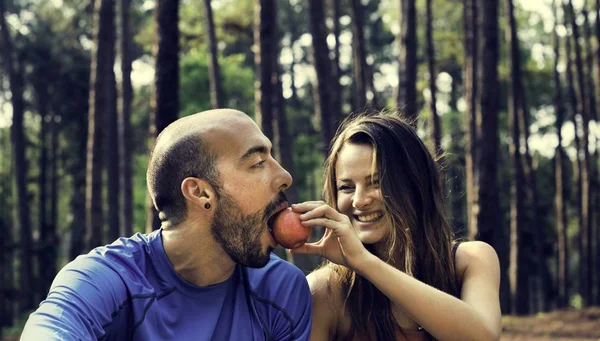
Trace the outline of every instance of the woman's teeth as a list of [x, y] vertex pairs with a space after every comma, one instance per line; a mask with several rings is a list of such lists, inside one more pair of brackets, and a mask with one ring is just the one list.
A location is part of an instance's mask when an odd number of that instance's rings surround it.
[[373, 213], [373, 214], [358, 216], [357, 217], [358, 220], [362, 222], [370, 222], [374, 221], [378, 219], [382, 216], [382, 213]]

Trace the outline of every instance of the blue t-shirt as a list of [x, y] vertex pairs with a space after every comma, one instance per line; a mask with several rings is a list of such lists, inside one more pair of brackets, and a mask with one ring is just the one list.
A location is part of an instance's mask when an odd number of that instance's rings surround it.
[[63, 268], [56, 277], [47, 297], [27, 321], [21, 340], [217, 340], [309, 340], [311, 324], [311, 296], [306, 279], [298, 268], [272, 254], [269, 262], [265, 267], [258, 269], [244, 267], [238, 264], [232, 276], [225, 282], [205, 287], [196, 286], [182, 279], [175, 271], [167, 257], [162, 244], [161, 229], [147, 235], [137, 234], [130, 238], [121, 238], [111, 245], [97, 248], [86, 255], [80, 256]]

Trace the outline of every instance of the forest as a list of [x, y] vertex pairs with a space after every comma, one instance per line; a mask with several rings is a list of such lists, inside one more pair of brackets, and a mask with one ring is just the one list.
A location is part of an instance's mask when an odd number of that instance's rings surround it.
[[[591, 311], [590, 341], [600, 336], [600, 129], [600, 0], [173, 0], [0, 0], [0, 251], [0, 335], [18, 335], [24, 321], [46, 295], [57, 271], [77, 256], [116, 239], [154, 230], [161, 226], [146, 189], [146, 170], [149, 152], [158, 134], [175, 119], [211, 108], [236, 108], [250, 115], [273, 142], [275, 158], [294, 176], [294, 185], [286, 192], [291, 203], [321, 198], [324, 157], [339, 124], [347, 116], [383, 110], [397, 111], [415, 120], [418, 131], [442, 165], [452, 226], [457, 238], [485, 241], [494, 247], [499, 257], [501, 270], [500, 304], [509, 326], [513, 318], [574, 311]], [[322, 262], [316, 256], [294, 255], [279, 247], [276, 252], [308, 274]], [[312, 240], [319, 240], [321, 231], [315, 229]]]

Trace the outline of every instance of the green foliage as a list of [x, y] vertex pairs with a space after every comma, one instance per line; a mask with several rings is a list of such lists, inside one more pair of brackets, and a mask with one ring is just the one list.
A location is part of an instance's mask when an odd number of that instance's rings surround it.
[[21, 334], [23, 330], [29, 316], [33, 311], [28, 311], [23, 313], [22, 313], [13, 325], [7, 328], [2, 330], [2, 335], [0, 336], [11, 337], [19, 337]]
[[[28, 190], [34, 231], [38, 230], [39, 192], [40, 116], [33, 85], [38, 82], [46, 87], [50, 94], [50, 112], [59, 117], [60, 140], [59, 147], [59, 231], [62, 236], [84, 222], [78, 213], [85, 198], [85, 172], [91, 41], [94, 28], [90, 0], [63, 0], [63, 5], [57, 8], [52, 1], [7, 1], [8, 10], [21, 26], [12, 27], [25, 75], [27, 158], [29, 167]], [[464, 62], [462, 2], [458, 0], [434, 0], [433, 32], [437, 73], [447, 72], [451, 79], [451, 89], [438, 90], [438, 107], [444, 107], [441, 118], [443, 146], [447, 154], [443, 160], [454, 224], [458, 229], [465, 228], [466, 217], [464, 164], [465, 156], [462, 67]], [[295, 167], [292, 174], [301, 201], [321, 198], [323, 161], [322, 144], [314, 114], [313, 81], [310, 72], [310, 44], [296, 40], [308, 32], [308, 14], [304, 1], [277, 1], [282, 48], [293, 48], [298, 97], [286, 99], [286, 111]], [[254, 56], [253, 52], [254, 0], [221, 0], [212, 2], [219, 54], [224, 105], [254, 115]], [[532, 135], [555, 134], [552, 109], [555, 87], [553, 79], [553, 53], [551, 49], [551, 33], [546, 31], [540, 15], [517, 7], [515, 11], [519, 34], [524, 90]], [[180, 117], [210, 108], [207, 40], [202, 1], [182, 1], [180, 9]], [[395, 0], [364, 1], [365, 36], [370, 63], [374, 73], [386, 81], [385, 87], [376, 94], [379, 104], [395, 107], [393, 76], [386, 73], [385, 65], [397, 65], [396, 33], [392, 28], [398, 24], [399, 1]], [[152, 85], [135, 87], [132, 117], [134, 213], [134, 232], [144, 232], [146, 218], [145, 206], [147, 194], [145, 178], [148, 155], [148, 120], [150, 109]], [[508, 48], [505, 39], [506, 19], [500, 6], [499, 59], [497, 99], [500, 106], [499, 129], [498, 174], [503, 227], [509, 226], [510, 185], [512, 170], [508, 151], [511, 135], [508, 125], [507, 100], [509, 73], [507, 58]], [[536, 145], [531, 150], [534, 160], [539, 201], [540, 221], [534, 223], [546, 231], [545, 247], [554, 243], [554, 161], [538, 149], [548, 147]], [[148, 1], [136, 0], [132, 12], [132, 31], [135, 35], [134, 59], [150, 64], [155, 35], [153, 11]], [[6, 225], [12, 226], [14, 204], [9, 129], [0, 127], [0, 196], [3, 200], [0, 217]], [[426, 122], [431, 112], [422, 97], [429, 81], [425, 50], [424, 0], [417, 2], [418, 58], [418, 100], [420, 104], [421, 135], [429, 139], [430, 128]], [[576, 250], [579, 226], [575, 186], [568, 182], [569, 197], [567, 211], [569, 219], [567, 231], [571, 250]], [[351, 80], [342, 88], [346, 113], [352, 108], [352, 61], [342, 64], [342, 75]], [[343, 2], [341, 31], [347, 35], [351, 31], [347, 2]], [[571, 181], [575, 175], [572, 162], [567, 162], [567, 177]], [[581, 307], [581, 296], [575, 295], [571, 300], [571, 307]], [[570, 266], [573, 270], [578, 267], [578, 255], [573, 253]], [[282, 65], [285, 78], [290, 76], [289, 61]], [[21, 330], [24, 316], [8, 334]], [[9, 98], [4, 85], [0, 90], [1, 98]], [[6, 81], [5, 73], [0, 70], [0, 79]], [[350, 49], [345, 49], [342, 57], [348, 57]], [[541, 108], [548, 112], [540, 115]], [[15, 34], [17, 27], [22, 34]]]
[[132, 181], [134, 205], [133, 224], [133, 232], [145, 233], [146, 215], [146, 202], [148, 193], [146, 179], [146, 171], [148, 159], [148, 153], [143, 153], [135, 156], [133, 160], [133, 177]]
[[[181, 59], [180, 73], [181, 77], [180, 84], [180, 116], [184, 116], [211, 108], [210, 101], [209, 75], [207, 54], [197, 49], [193, 49]], [[248, 67], [243, 66], [243, 55], [232, 55], [226, 57], [220, 58], [222, 85], [224, 101], [224, 107], [229, 107], [239, 109], [253, 116], [254, 108], [254, 71]]]

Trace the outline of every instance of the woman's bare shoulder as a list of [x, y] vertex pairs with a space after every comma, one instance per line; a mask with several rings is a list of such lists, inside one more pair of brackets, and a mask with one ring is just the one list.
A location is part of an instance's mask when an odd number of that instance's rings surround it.
[[313, 298], [332, 299], [337, 300], [337, 298], [341, 297], [341, 278], [338, 272], [331, 265], [326, 265], [315, 270], [308, 275], [307, 278]]
[[468, 268], [473, 265], [492, 265], [496, 263], [498, 258], [497, 254], [493, 247], [487, 243], [480, 241], [464, 241], [466, 242], [461, 242], [456, 251], [455, 261], [457, 277], [458, 276], [460, 281]]
[[340, 323], [344, 322], [342, 311], [342, 288], [339, 273], [330, 265], [326, 265], [309, 274], [307, 278], [311, 291], [313, 303], [313, 322], [311, 336], [311, 340], [334, 340], [339, 333]]

